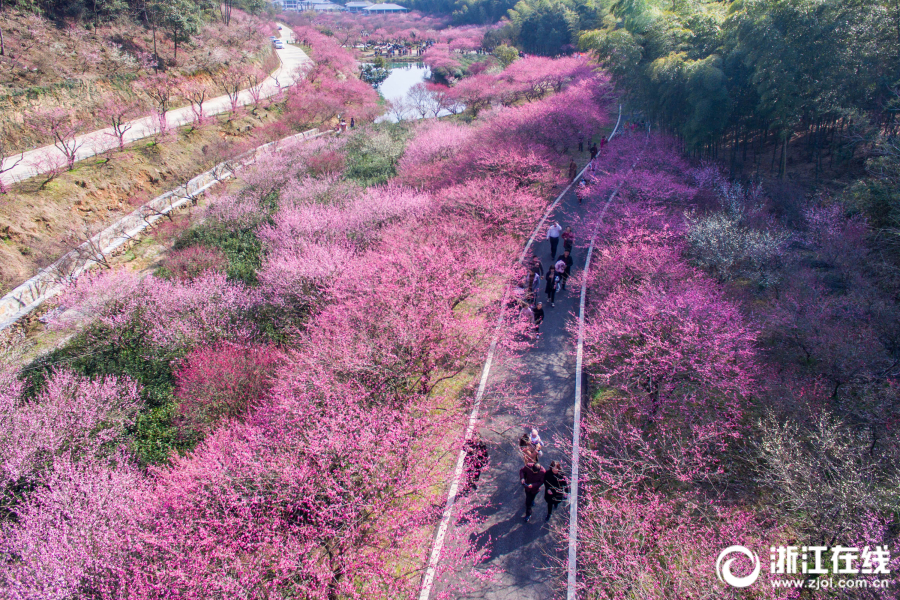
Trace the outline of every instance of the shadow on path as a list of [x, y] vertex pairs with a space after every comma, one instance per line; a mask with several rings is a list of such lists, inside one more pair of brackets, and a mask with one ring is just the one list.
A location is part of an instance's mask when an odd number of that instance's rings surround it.
[[[489, 431], [483, 431], [483, 437], [490, 445], [492, 467], [482, 475], [478, 490], [478, 500], [489, 504], [481, 513], [486, 519], [479, 532], [470, 538], [478, 548], [490, 543], [490, 553], [480, 570], [501, 569], [495, 581], [466, 580], [472, 591], [456, 597], [470, 599], [501, 600], [547, 600], [553, 597], [553, 577], [551, 556], [558, 553], [549, 525], [545, 520], [547, 508], [543, 498], [543, 488], [537, 497], [530, 522], [524, 523], [524, 494], [517, 475], [523, 464], [517, 441], [526, 426], [532, 426], [526, 419], [533, 418], [545, 443], [541, 464], [547, 469], [551, 460], [562, 460], [567, 475], [569, 460], [555, 440], [571, 439], [575, 382], [573, 344], [564, 326], [577, 310], [580, 292], [574, 288], [557, 294], [555, 307], [550, 307], [542, 288], [539, 300], [544, 303], [545, 319], [535, 345], [522, 357], [527, 371], [523, 376], [537, 405], [536, 413], [530, 416], [501, 409], [489, 417]], [[564, 227], [582, 213], [575, 194], [570, 190], [553, 216]], [[533, 253], [541, 259], [545, 273], [551, 262], [549, 242], [544, 239], [534, 246]], [[563, 503], [551, 518], [551, 523], [568, 525], [568, 508]], [[584, 254], [575, 249], [573, 272], [583, 266]], [[491, 378], [507, 376], [500, 371]]]

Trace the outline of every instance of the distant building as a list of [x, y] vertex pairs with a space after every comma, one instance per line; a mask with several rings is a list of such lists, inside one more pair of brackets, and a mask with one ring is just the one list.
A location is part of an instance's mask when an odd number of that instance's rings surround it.
[[348, 12], [355, 13], [359, 13], [368, 7], [373, 5], [373, 3], [366, 0], [360, 1], [352, 1], [345, 4], [344, 9]]
[[342, 6], [331, 2], [327, 0], [307, 0], [309, 1], [298, 0], [296, 3], [297, 7], [295, 10], [303, 11], [310, 10], [318, 12], [338, 12], [343, 10]]
[[382, 4], [374, 4], [363, 9], [362, 12], [369, 14], [396, 13], [403, 13], [408, 11], [408, 9], [399, 5], [391, 3], [384, 3]]

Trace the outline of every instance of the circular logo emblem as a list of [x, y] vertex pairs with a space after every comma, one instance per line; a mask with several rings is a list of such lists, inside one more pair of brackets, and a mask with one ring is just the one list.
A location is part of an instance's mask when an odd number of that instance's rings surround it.
[[[740, 545], [734, 545], [726, 548], [719, 553], [716, 563], [716, 573], [719, 580], [733, 587], [740, 588], [745, 588], [753, 584], [757, 579], [761, 570], [761, 564], [758, 555], [745, 547]], [[745, 556], [753, 561], [754, 567], [751, 573], [743, 577], [739, 577], [731, 573], [731, 565], [739, 557], [733, 556], [729, 556], [736, 553]]]

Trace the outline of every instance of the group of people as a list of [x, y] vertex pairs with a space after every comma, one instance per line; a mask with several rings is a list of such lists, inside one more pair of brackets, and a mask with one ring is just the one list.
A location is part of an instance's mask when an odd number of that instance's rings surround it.
[[[569, 226], [564, 231], [558, 222], [554, 222], [548, 229], [547, 238], [550, 244], [551, 263], [545, 273], [540, 257], [533, 256], [530, 263], [526, 265], [528, 269], [523, 287], [519, 288], [517, 300], [521, 303], [521, 311], [524, 319], [533, 325], [534, 333], [538, 334], [545, 315], [543, 305], [540, 299], [541, 287], [543, 283], [544, 292], [551, 307], [555, 307], [555, 300], [557, 292], [564, 291], [573, 265], [572, 251], [574, 242], [574, 233]], [[563, 244], [563, 251], [562, 255], [557, 255], [560, 239]]]
[[569, 490], [569, 483], [562, 471], [560, 462], [556, 460], [550, 462], [549, 468], [545, 469], [540, 463], [540, 459], [543, 455], [544, 444], [537, 430], [533, 428], [524, 432], [519, 441], [519, 445], [525, 465], [519, 471], [520, 482], [525, 492], [525, 508], [524, 521], [528, 522], [532, 515], [534, 503], [541, 487], [544, 487], [544, 498], [547, 505], [547, 514], [544, 521], [549, 521], [552, 514], [559, 504], [568, 498]]
[[[347, 122], [344, 118], [340, 118], [336, 128], [338, 132], [344, 132], [347, 130], [348, 126]], [[355, 118], [351, 117], [349, 126], [350, 130], [355, 128]]]

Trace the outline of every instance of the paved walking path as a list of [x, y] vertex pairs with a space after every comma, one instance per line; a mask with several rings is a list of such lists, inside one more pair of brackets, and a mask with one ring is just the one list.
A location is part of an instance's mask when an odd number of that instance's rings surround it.
[[[48, 165], [58, 164], [65, 165], [65, 155], [52, 144], [23, 153], [24, 157], [16, 167], [0, 175], [4, 184], [9, 185], [49, 171]], [[275, 50], [282, 64], [265, 80], [260, 93], [260, 98], [274, 96], [279, 90], [294, 83], [299, 67], [311, 59], [297, 46], [286, 45], [283, 50]], [[76, 137], [81, 144], [75, 159], [83, 160], [118, 147], [119, 143], [111, 127]], [[132, 128], [125, 134], [125, 142], [130, 143], [156, 134], [159, 128], [153, 115], [131, 121]], [[167, 116], [168, 127], [178, 127], [197, 120], [190, 106], [168, 111]], [[226, 94], [209, 100], [203, 104], [205, 117], [231, 111], [231, 102]], [[278, 23], [283, 29], [278, 33], [283, 40], [291, 41], [295, 39], [293, 31], [284, 24]], [[239, 93], [238, 102], [241, 106], [253, 103], [253, 99], [248, 89]], [[18, 160], [20, 155], [13, 155], [6, 159], [8, 165]]]
[[[527, 370], [527, 382], [538, 407], [537, 415], [528, 415], [502, 411], [493, 413], [480, 433], [489, 442], [491, 467], [482, 477], [478, 489], [478, 501], [487, 501], [489, 508], [482, 513], [487, 519], [480, 529], [482, 533], [474, 545], [481, 546], [490, 538], [493, 548], [483, 568], [498, 568], [502, 570], [496, 582], [467, 581], [477, 589], [459, 598], [494, 600], [547, 600], [555, 596], [551, 583], [560, 573], [558, 565], [551, 573], [552, 555], [566, 556], [558, 553], [549, 525], [568, 526], [568, 509], [566, 503], [558, 506], [549, 523], [545, 523], [546, 509], [543, 488], [537, 497], [532, 518], [528, 523], [523, 522], [525, 497], [518, 475], [523, 463], [517, 442], [526, 427], [535, 423], [547, 423], [538, 427], [543, 441], [547, 444], [540, 462], [547, 469], [551, 460], [560, 460], [568, 477], [570, 458], [559, 442], [571, 441], [575, 382], [572, 338], [566, 333], [565, 324], [578, 309], [579, 291], [577, 285], [557, 294], [554, 308], [549, 306], [542, 281], [540, 299], [544, 303], [545, 317], [539, 340], [523, 357]], [[572, 189], [566, 195], [545, 225], [557, 220], [565, 228], [582, 210]], [[545, 226], [532, 252], [542, 260], [545, 273], [551, 261]], [[584, 251], [575, 247], [573, 274], [584, 264]], [[557, 252], [562, 254], [562, 242]], [[504, 375], [497, 372], [492, 378]]]

